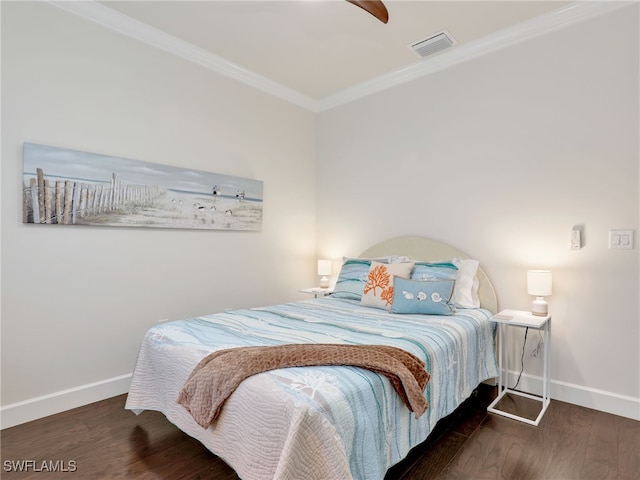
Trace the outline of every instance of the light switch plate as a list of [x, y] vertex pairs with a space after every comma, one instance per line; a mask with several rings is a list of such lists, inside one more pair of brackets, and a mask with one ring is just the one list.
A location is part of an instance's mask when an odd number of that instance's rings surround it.
[[634, 230], [609, 230], [609, 249], [634, 249]]

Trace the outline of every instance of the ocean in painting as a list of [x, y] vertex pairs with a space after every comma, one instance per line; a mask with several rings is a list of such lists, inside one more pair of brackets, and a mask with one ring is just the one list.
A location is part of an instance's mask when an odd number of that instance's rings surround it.
[[24, 204], [23, 219], [24, 223], [39, 223], [116, 226], [137, 226], [174, 228], [241, 230], [260, 230], [262, 221], [263, 182], [256, 180], [145, 162], [36, 144], [25, 143], [23, 159]]

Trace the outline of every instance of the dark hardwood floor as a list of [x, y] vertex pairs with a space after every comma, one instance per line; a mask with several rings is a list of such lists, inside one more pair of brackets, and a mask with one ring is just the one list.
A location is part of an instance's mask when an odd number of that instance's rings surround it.
[[[495, 388], [483, 385], [475, 396], [439, 425], [427, 441], [413, 450], [406, 459], [388, 472], [385, 480], [518, 479], [580, 480], [585, 479], [640, 479], [640, 422], [553, 400], [540, 425], [536, 427], [485, 412], [486, 407], [495, 396]], [[238, 478], [232, 469], [193, 439], [182, 433], [159, 413], [149, 411], [137, 416], [123, 408], [125, 399], [123, 395], [1, 431], [2, 479], [84, 479], [198, 479], [233, 480]], [[514, 397], [505, 399], [505, 406], [525, 415], [534, 415], [538, 403]], [[24, 464], [23, 460], [33, 460], [33, 464]], [[29, 471], [15, 471], [21, 466]]]

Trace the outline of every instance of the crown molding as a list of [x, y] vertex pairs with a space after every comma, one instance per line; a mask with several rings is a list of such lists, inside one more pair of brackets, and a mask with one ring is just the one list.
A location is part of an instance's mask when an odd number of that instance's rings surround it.
[[281, 84], [233, 63], [222, 57], [130, 17], [92, 0], [83, 1], [45, 0], [49, 4], [132, 38], [190, 61], [220, 74], [231, 78], [276, 97], [309, 110], [316, 111], [317, 107], [317, 101]]
[[328, 110], [364, 97], [422, 77], [484, 55], [600, 16], [630, 5], [637, 4], [637, 1], [577, 1], [556, 10], [543, 14], [468, 43], [459, 45], [439, 55], [432, 57], [398, 70], [385, 74], [321, 99], [318, 103], [318, 112]]
[[594, 18], [637, 3], [637, 0], [623, 1], [596, 1], [580, 0], [468, 43], [457, 46], [432, 58], [426, 58], [414, 64], [348, 88], [319, 100], [315, 100], [279, 83], [233, 63], [224, 58], [107, 7], [94, 0], [82, 1], [44, 0], [49, 4], [132, 38], [178, 56], [276, 97], [316, 113], [331, 109], [364, 97], [402, 84], [484, 55]]

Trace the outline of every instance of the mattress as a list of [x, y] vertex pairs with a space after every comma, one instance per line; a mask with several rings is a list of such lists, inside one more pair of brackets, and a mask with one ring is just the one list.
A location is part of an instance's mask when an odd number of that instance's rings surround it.
[[[227, 462], [244, 479], [350, 479], [363, 480], [382, 479], [388, 468], [403, 459], [412, 448], [426, 439], [438, 420], [453, 412], [481, 382], [498, 375], [494, 348], [495, 324], [488, 321], [492, 313], [484, 309], [464, 309], [451, 316], [403, 315], [361, 306], [357, 301], [326, 297], [278, 305], [226, 312], [161, 324], [149, 330], [143, 339], [125, 408], [138, 413], [147, 410], [160, 411], [173, 423]], [[217, 420], [207, 429], [200, 427], [185, 409], [176, 402], [180, 389], [197, 363], [212, 351], [241, 346], [276, 345], [289, 343], [318, 343], [390, 345], [404, 349], [424, 361], [431, 378], [424, 392], [430, 408], [418, 419], [404, 404], [386, 377], [364, 369], [347, 366], [320, 366], [279, 369], [255, 375], [244, 381], [225, 403]]]

